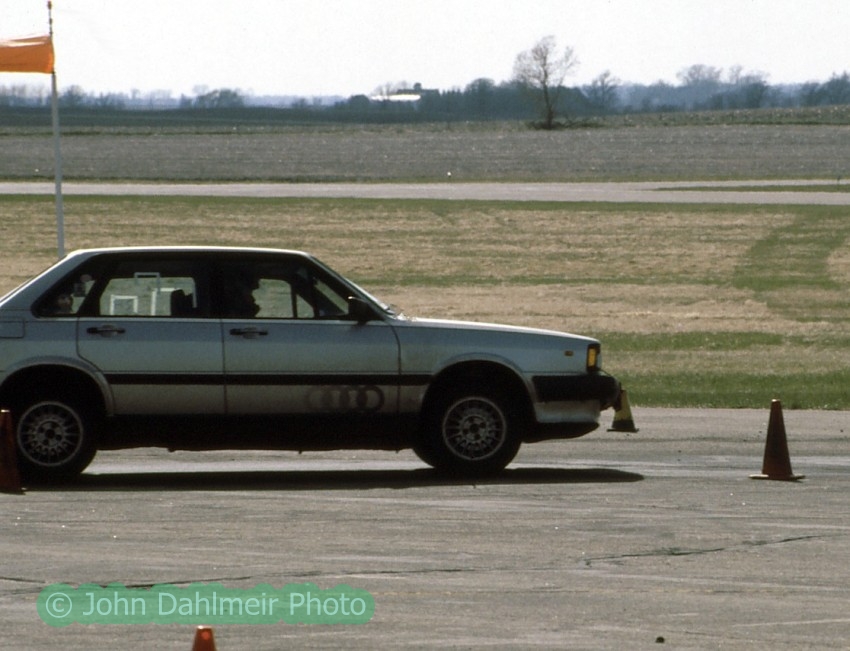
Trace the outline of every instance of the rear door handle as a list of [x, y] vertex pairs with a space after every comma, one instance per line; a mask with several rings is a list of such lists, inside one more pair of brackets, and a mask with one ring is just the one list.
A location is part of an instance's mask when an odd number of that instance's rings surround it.
[[109, 324], [90, 327], [85, 331], [89, 334], [107, 336], [114, 336], [125, 333], [125, 329], [121, 327]]

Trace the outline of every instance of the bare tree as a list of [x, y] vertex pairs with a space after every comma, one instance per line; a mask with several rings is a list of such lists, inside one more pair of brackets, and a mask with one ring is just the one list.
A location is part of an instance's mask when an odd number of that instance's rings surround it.
[[245, 106], [245, 99], [238, 90], [222, 88], [207, 93], [199, 96], [195, 99], [193, 105], [196, 108], [211, 109], [224, 109], [241, 108]]
[[695, 64], [681, 70], [677, 75], [684, 86], [709, 86], [716, 87], [719, 83], [723, 71], [721, 69], [703, 64]]
[[602, 114], [606, 114], [614, 111], [617, 105], [617, 92], [620, 84], [620, 80], [612, 75], [610, 71], [607, 70], [596, 77], [585, 90], [589, 102], [594, 109]]
[[516, 58], [514, 66], [514, 80], [532, 92], [539, 102], [543, 119], [540, 125], [545, 129], [553, 129], [556, 125], [555, 119], [557, 114], [558, 104], [563, 87], [562, 83], [567, 74], [579, 64], [572, 47], [566, 47], [561, 54], [558, 53], [555, 38], [548, 35], [530, 49], [519, 54]]
[[760, 108], [768, 98], [770, 88], [767, 82], [768, 74], [760, 71], [745, 72], [743, 66], [735, 65], [730, 68], [727, 74], [729, 88], [725, 91], [728, 98], [727, 102], [730, 108]]
[[722, 69], [702, 64], [695, 64], [681, 70], [677, 75], [682, 85], [683, 96], [691, 109], [707, 108], [711, 100], [720, 90]]

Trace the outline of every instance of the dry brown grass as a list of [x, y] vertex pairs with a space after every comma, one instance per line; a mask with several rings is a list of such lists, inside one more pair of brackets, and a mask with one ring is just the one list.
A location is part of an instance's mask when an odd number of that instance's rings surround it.
[[[633, 206], [420, 201], [150, 198], [69, 198], [66, 202], [67, 248], [151, 244], [211, 244], [267, 246], [308, 250], [388, 302], [398, 304], [412, 315], [499, 322], [569, 331], [601, 337], [606, 344], [606, 367], [625, 379], [655, 377], [684, 372], [709, 377], [755, 372], [763, 376], [778, 377], [803, 370], [844, 378], [850, 366], [850, 312], [846, 292], [850, 268], [850, 222], [842, 216], [809, 214], [808, 209], [787, 207]], [[0, 202], [0, 288], [8, 289], [48, 265], [55, 257], [53, 206], [51, 200], [2, 198]], [[811, 235], [827, 216], [831, 220], [827, 245]], [[788, 277], [773, 285], [774, 272]]]
[[[792, 223], [795, 215], [784, 209], [686, 208], [505, 205], [484, 203], [204, 199], [103, 199], [71, 198], [66, 201], [67, 248], [143, 244], [218, 244], [285, 247], [308, 250], [389, 300], [416, 314], [503, 321], [546, 327], [609, 332], [756, 331], [803, 334], [813, 331], [833, 331], [837, 325], [829, 319], [800, 321], [778, 312], [757, 292], [734, 286], [735, 275], [759, 237]], [[7, 289], [49, 264], [56, 253], [52, 205], [49, 200], [7, 200], [0, 202], [0, 281]], [[805, 298], [786, 288], [781, 292], [786, 302], [826, 306], [835, 296], [828, 290], [805, 288]], [[846, 283], [850, 258], [845, 247], [837, 246], [828, 266], [839, 285]]]

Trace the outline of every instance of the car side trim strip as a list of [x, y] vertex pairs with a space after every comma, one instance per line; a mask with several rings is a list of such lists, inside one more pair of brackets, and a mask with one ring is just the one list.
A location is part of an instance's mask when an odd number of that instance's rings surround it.
[[164, 374], [142, 373], [110, 373], [105, 376], [108, 383], [112, 385], [231, 385], [252, 386], [345, 385], [355, 384], [364, 385], [423, 386], [430, 382], [431, 376], [420, 374], [399, 375], [395, 374], [215, 374]]

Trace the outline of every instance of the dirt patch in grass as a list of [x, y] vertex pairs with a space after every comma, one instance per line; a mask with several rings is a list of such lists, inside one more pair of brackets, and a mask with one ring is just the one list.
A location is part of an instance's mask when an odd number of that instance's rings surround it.
[[850, 288], [850, 238], [846, 238], [841, 246], [837, 247], [827, 260], [827, 265], [829, 274], [837, 283], [845, 288]]
[[661, 286], [633, 285], [616, 286], [498, 285], [435, 288], [431, 287], [414, 288], [386, 286], [372, 287], [378, 295], [413, 315], [479, 321], [507, 322], [519, 325], [582, 333], [617, 333], [644, 334], [698, 332], [758, 332], [795, 336], [823, 336], [839, 332], [841, 327], [830, 321], [797, 321], [776, 313], [749, 293], [731, 288], [714, 288], [703, 285], [674, 284]]

